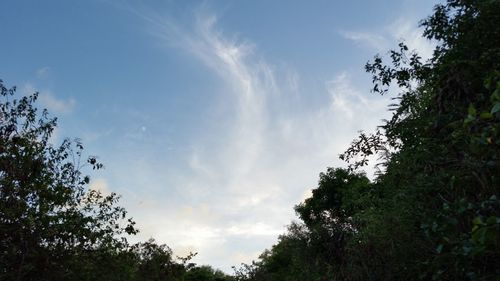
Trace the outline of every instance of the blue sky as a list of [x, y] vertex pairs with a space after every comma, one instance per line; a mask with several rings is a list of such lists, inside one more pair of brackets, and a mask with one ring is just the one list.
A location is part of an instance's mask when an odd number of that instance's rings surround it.
[[92, 188], [123, 194], [121, 203], [137, 221], [141, 232], [133, 241], [145, 240], [151, 237], [169, 245], [179, 256], [191, 251], [199, 252], [194, 262], [212, 265], [229, 272], [232, 265], [250, 261], [275, 241], [294, 217], [293, 206], [303, 200], [315, 186], [320, 172], [331, 166], [345, 166], [337, 159], [359, 130], [371, 131], [388, 115], [386, 107], [391, 97], [380, 97], [370, 93], [370, 76], [363, 72], [363, 65], [377, 53], [384, 54], [402, 38], [425, 57], [431, 54], [432, 44], [419, 37], [418, 21], [430, 13], [436, 1], [425, 0], [381, 1], [113, 1], [2, 1], [0, 60], [0, 77], [9, 85], [17, 85], [19, 93], [40, 92], [40, 107], [45, 107], [61, 121], [53, 139], [56, 144], [66, 137], [81, 137], [89, 154], [98, 156], [107, 169], [93, 175]]

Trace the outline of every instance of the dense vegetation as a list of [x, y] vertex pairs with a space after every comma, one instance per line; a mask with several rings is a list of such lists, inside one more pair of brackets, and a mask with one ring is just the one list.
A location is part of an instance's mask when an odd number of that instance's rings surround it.
[[[320, 175], [319, 184], [310, 198], [295, 207], [301, 222], [294, 222], [271, 249], [264, 251], [258, 260], [235, 269], [235, 276], [229, 276], [208, 266], [197, 266], [189, 261], [193, 255], [177, 259], [166, 245], [159, 245], [153, 240], [130, 245], [126, 237], [137, 233], [134, 222], [120, 206], [116, 194], [104, 195], [88, 188], [89, 178], [81, 173], [84, 168], [102, 169], [102, 165], [93, 157], [84, 158], [82, 143], [66, 140], [57, 147], [49, 141], [57, 123], [46, 111], [38, 112], [34, 106], [38, 93], [15, 100], [15, 88], [9, 89], [0, 81], [0, 280], [238, 280], [242, 281], [293, 280], [498, 280], [500, 276], [500, 190], [499, 186], [500, 168], [500, 0], [449, 0], [444, 4], [436, 6], [433, 15], [422, 22], [425, 37], [436, 42], [437, 46], [431, 59], [425, 62], [403, 43], [386, 58], [377, 56], [365, 69], [373, 75], [373, 93], [386, 94], [393, 85], [400, 91], [391, 107], [393, 115], [371, 134], [362, 133], [340, 157], [350, 163], [348, 168], [329, 168]], [[380, 172], [372, 182], [359, 169], [366, 164], [369, 155], [379, 155]]]
[[[391, 107], [392, 119], [384, 121], [373, 134], [362, 133], [340, 157], [350, 163], [348, 170], [329, 168], [325, 173], [321, 173], [318, 187], [313, 190], [313, 196], [295, 207], [301, 222], [291, 224], [287, 233], [281, 236], [277, 244], [262, 254], [258, 260], [237, 270], [238, 280], [500, 280], [500, 164], [500, 0], [471, 1], [451, 0], [435, 7], [434, 14], [421, 23], [426, 38], [436, 41], [437, 46], [431, 59], [425, 62], [402, 43], [384, 59], [390, 59], [390, 64], [385, 64], [379, 55], [365, 67], [373, 76], [373, 92], [385, 95], [393, 84], [400, 91]], [[379, 164], [381, 171], [372, 182], [356, 169], [366, 164], [368, 155], [380, 155]]]
[[50, 138], [57, 124], [55, 118], [50, 118], [47, 111], [38, 112], [34, 106], [38, 93], [18, 99], [14, 98], [16, 88], [7, 88], [0, 79], [0, 280], [163, 280], [181, 280], [185, 281], [208, 280], [233, 280], [230, 276], [208, 266], [197, 266], [189, 261], [194, 256], [175, 258], [167, 245], [158, 245], [152, 240], [132, 245], [127, 242], [127, 236], [138, 232], [133, 221], [122, 207], [117, 206], [118, 196], [113, 193], [106, 195], [88, 188], [90, 178], [82, 174], [82, 168], [102, 169], [103, 165], [94, 157], [83, 158], [83, 145], [78, 141], [64, 140], [60, 146], [51, 145]]

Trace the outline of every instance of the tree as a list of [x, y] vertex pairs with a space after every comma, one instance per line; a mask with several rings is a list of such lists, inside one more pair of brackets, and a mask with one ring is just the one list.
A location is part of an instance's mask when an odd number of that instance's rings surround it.
[[326, 172], [320, 174], [318, 187], [313, 189], [311, 197], [295, 207], [297, 213], [302, 222], [295, 222], [289, 225], [287, 232], [279, 237], [278, 242], [260, 255], [258, 260], [249, 265], [244, 265], [236, 271], [239, 280], [286, 281], [313, 280], [328, 280], [333, 279], [350, 280], [352, 273], [348, 270], [349, 258], [348, 247], [349, 243], [362, 226], [359, 214], [373, 205], [372, 199], [374, 195], [373, 186], [364, 174], [343, 169], [328, 168]]
[[136, 233], [135, 224], [130, 218], [126, 219], [126, 210], [116, 205], [118, 198], [117, 194], [104, 195], [97, 191], [88, 189], [89, 177], [82, 174], [81, 169], [87, 166], [97, 170], [103, 167], [94, 156], [83, 160], [83, 145], [77, 140], [73, 142], [67, 139], [58, 146], [51, 145], [50, 138], [57, 124], [57, 119], [48, 117], [48, 111], [38, 112], [34, 105], [38, 96], [38, 92], [15, 100], [15, 88], [8, 89], [0, 79], [0, 266], [0, 280], [104, 279], [111, 280], [101, 276], [95, 276], [101, 271], [95, 270], [104, 259], [113, 264], [119, 259], [112, 259], [128, 244], [123, 235]]
[[319, 183], [317, 188], [313, 189], [311, 197], [295, 207], [296, 212], [309, 230], [311, 240], [310, 245], [316, 253], [316, 257], [321, 261], [324, 267], [337, 268], [347, 262], [346, 248], [347, 242], [350, 238], [360, 227], [356, 214], [369, 207], [371, 203], [372, 186], [368, 178], [362, 173], [354, 173], [347, 170], [338, 168], [334, 169], [329, 167], [325, 173], [321, 173]]
[[184, 276], [184, 281], [230, 281], [234, 280], [232, 277], [227, 275], [221, 271], [213, 269], [210, 265], [202, 265], [200, 266], [196, 266], [191, 268], [187, 270]]
[[[424, 31], [423, 36], [436, 42], [437, 46], [431, 59], [425, 62], [402, 42], [385, 57], [377, 56], [365, 66], [373, 78], [373, 92], [386, 95], [390, 86], [396, 86], [399, 92], [390, 108], [394, 114], [372, 134], [362, 133], [340, 157], [350, 163], [348, 170], [330, 169], [320, 175], [320, 181], [311, 198], [295, 208], [307, 229], [301, 251], [293, 251], [287, 235], [249, 267], [243, 280], [293, 280], [295, 272], [312, 260], [324, 265], [319, 277], [316, 272], [302, 279], [312, 280], [498, 280], [500, 253], [500, 27], [500, 0], [449, 0], [436, 6], [432, 15], [421, 22]], [[367, 164], [368, 156], [378, 154], [383, 170], [372, 183], [355, 170]], [[301, 263], [291, 263], [312, 250], [316, 254]], [[271, 279], [260, 278], [258, 274], [264, 274]]]
[[[149, 241], [135, 244], [128, 251], [133, 255], [134, 259], [133, 266], [136, 267], [134, 279], [131, 280], [163, 281], [176, 280], [181, 280], [186, 271], [186, 267], [185, 264], [178, 263], [174, 260], [172, 250], [166, 245], [159, 245], [152, 239], [147, 240]], [[195, 255], [191, 255], [184, 259], [187, 261]]]
[[[377, 133], [370, 136], [363, 135], [341, 156], [348, 160], [361, 155], [362, 162], [370, 154], [383, 153], [386, 171], [376, 179], [383, 206], [372, 212], [368, 226], [362, 231], [366, 245], [370, 244], [388, 268], [369, 268], [370, 273], [377, 272], [382, 279], [408, 280], [418, 275], [421, 279], [450, 280], [494, 280], [500, 273], [494, 263], [500, 258], [500, 216], [499, 185], [500, 169], [499, 164], [500, 82], [500, 30], [500, 1], [479, 1], [449, 0], [436, 6], [433, 14], [422, 22], [425, 37], [438, 42], [433, 57], [427, 62], [423, 62], [417, 53], [409, 51], [405, 44], [401, 43], [398, 50], [390, 51], [390, 65], [385, 65], [381, 57], [376, 57], [372, 63], [367, 64], [366, 70], [373, 74], [374, 92], [385, 94], [392, 83], [398, 85], [400, 92], [392, 108], [394, 116], [381, 126]], [[354, 162], [354, 168], [366, 163]], [[358, 248], [359, 252], [365, 253], [369, 249]]]
[[317, 280], [328, 271], [327, 264], [325, 260], [320, 259], [315, 247], [311, 245], [311, 234], [306, 226], [301, 223], [294, 222], [289, 225], [286, 233], [279, 236], [278, 242], [269, 249], [264, 251], [259, 257], [258, 261], [254, 261], [250, 264], [243, 264], [238, 268], [234, 268], [236, 280], [241, 281], [251, 280], [254, 281], [289, 281], [312, 280]]

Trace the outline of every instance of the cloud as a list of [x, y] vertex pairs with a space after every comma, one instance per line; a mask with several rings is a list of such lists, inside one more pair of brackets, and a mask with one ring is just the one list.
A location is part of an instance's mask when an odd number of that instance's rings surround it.
[[40, 94], [39, 99], [43, 106], [45, 106], [49, 111], [60, 114], [67, 114], [71, 113], [74, 109], [76, 105], [76, 100], [72, 98], [66, 100], [58, 98], [51, 93], [47, 91], [43, 92], [40, 92]]
[[39, 79], [47, 79], [50, 75], [50, 67], [46, 66], [39, 68], [36, 72], [36, 77]]
[[419, 21], [411, 17], [397, 19], [390, 24], [379, 28], [375, 31], [363, 31], [341, 30], [338, 33], [343, 37], [354, 42], [359, 45], [372, 49], [378, 52], [386, 52], [397, 47], [396, 43], [402, 41], [406, 43], [411, 50], [416, 50], [422, 58], [429, 59], [432, 55], [433, 50], [435, 46], [432, 42], [421, 36], [423, 31], [416, 23]]
[[256, 237], [254, 236], [267, 235], [277, 236], [283, 232], [283, 228], [277, 228], [267, 224], [263, 223], [259, 223], [255, 224], [250, 224], [234, 225], [226, 229], [227, 235], [242, 235]]
[[110, 194], [109, 186], [107, 180], [103, 178], [97, 178], [95, 179], [94, 179], [90, 182], [89, 189], [92, 190], [98, 191], [105, 195]]
[[[207, 94], [213, 95], [214, 104], [206, 106], [222, 113], [214, 115], [228, 120], [214, 120], [199, 130], [200, 137], [188, 141], [190, 149], [184, 160], [186, 169], [175, 170], [176, 178], [171, 184], [176, 188], [165, 189], [163, 197], [156, 192], [155, 198], [146, 199], [149, 203], [133, 210], [142, 231], [140, 238], [153, 236], [183, 253], [188, 250], [200, 252], [194, 262], [213, 264], [229, 272], [235, 260], [249, 262], [266, 247], [270, 247], [280, 233], [285, 232], [285, 225], [294, 218], [293, 206], [305, 198], [316, 185], [319, 173], [329, 166], [344, 166], [338, 157], [357, 134], [357, 130], [371, 130], [387, 115], [385, 106], [388, 102], [387, 97], [367, 96], [358, 87], [359, 83], [349, 72], [333, 73], [318, 96], [326, 102], [315, 104], [304, 103], [310, 93], [302, 91], [300, 73], [292, 68], [278, 68], [259, 55], [258, 46], [234, 36], [229, 36], [218, 28], [216, 16], [205, 10], [198, 10], [192, 25], [182, 25], [171, 18], [164, 19], [152, 13], [138, 12], [150, 25], [152, 33], [168, 47], [184, 51], [208, 71], [215, 75], [221, 84], [217, 92]], [[140, 166], [134, 166], [135, 171], [141, 170]], [[177, 198], [166, 203], [167, 198]], [[148, 177], [153, 170], [143, 176]]]
[[409, 46], [410, 50], [416, 50], [422, 58], [427, 59], [431, 58], [435, 47], [435, 43], [430, 41], [422, 36], [423, 30], [416, 25], [417, 20], [409, 19], [408, 18], [404, 19], [400, 18], [395, 21], [387, 27], [394, 41], [396, 40], [400, 41], [402, 40]]
[[340, 35], [347, 39], [351, 40], [358, 44], [363, 45], [375, 50], [380, 51], [385, 50], [389, 47], [390, 41], [385, 37], [379, 34], [369, 32], [349, 31], [345, 31], [341, 30], [343, 31], [339, 31]]
[[39, 94], [39, 100], [42, 106], [48, 109], [51, 113], [62, 114], [67, 114], [71, 113], [74, 109], [76, 105], [76, 100], [72, 98], [66, 100], [58, 98], [54, 95], [48, 90], [37, 90], [37, 88], [29, 83], [25, 83], [22, 89], [22, 93], [25, 95], [29, 95], [38, 92]]
[[345, 72], [340, 74], [333, 79], [326, 82], [326, 86], [327, 90], [331, 97], [331, 102], [332, 110], [344, 113], [345, 118], [352, 119], [356, 116], [353, 115], [360, 112], [355, 111], [361, 107], [366, 107], [368, 104], [368, 100], [358, 93], [356, 89], [354, 89], [350, 82], [348, 75]]
[[286, 75], [286, 82], [290, 91], [290, 92], [294, 93], [299, 91], [300, 89], [300, 77], [296, 70], [290, 69], [289, 69], [287, 74]]

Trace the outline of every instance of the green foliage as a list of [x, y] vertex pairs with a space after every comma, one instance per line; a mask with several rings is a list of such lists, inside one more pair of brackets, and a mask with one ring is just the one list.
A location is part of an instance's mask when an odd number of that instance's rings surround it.
[[233, 281], [234, 279], [233, 277], [229, 276], [222, 272], [223, 271], [213, 269], [211, 266], [206, 265], [202, 265], [202, 266], [193, 267], [188, 270], [185, 275], [183, 280], [188, 281]]
[[181, 264], [177, 264], [172, 257], [172, 251], [168, 246], [155, 244], [155, 240], [151, 239], [142, 243], [137, 243], [130, 248], [130, 253], [132, 253], [135, 260], [134, 264], [136, 267], [136, 278], [133, 280], [177, 280], [184, 273], [184, 268]]
[[340, 265], [344, 265], [348, 262], [346, 252], [347, 241], [355, 235], [361, 225], [359, 214], [369, 207], [371, 203], [370, 199], [373, 195], [372, 185], [364, 174], [358, 173], [353, 173], [343, 169], [335, 169], [329, 168], [326, 173], [321, 173], [319, 183], [317, 188], [313, 190], [312, 197], [307, 199], [303, 203], [296, 206], [295, 210], [309, 231], [310, 242], [309, 246], [316, 254], [316, 259], [324, 268], [328, 268], [332, 271], [337, 271]]
[[188, 261], [196, 254], [175, 260], [169, 247], [158, 244], [152, 239], [145, 242], [129, 245], [125, 236], [138, 233], [134, 221], [128, 217], [125, 209], [116, 205], [119, 198], [115, 193], [104, 195], [87, 187], [91, 179], [80, 172], [85, 167], [98, 170], [104, 167], [94, 156], [83, 160], [83, 146], [79, 140], [72, 141], [65, 139], [59, 147], [52, 144], [50, 138], [57, 124], [55, 118], [50, 118], [46, 110], [39, 113], [35, 107], [38, 93], [15, 100], [15, 88], [8, 89], [0, 79], [0, 271], [0, 280], [102, 280], [159, 281], [232, 280], [230, 276], [208, 267], [197, 267]]
[[[292, 280], [297, 271], [310, 269], [312, 264], [320, 264], [319, 270], [301, 279], [307, 280], [498, 280], [500, 273], [498, 266], [500, 258], [500, 164], [500, 24], [500, 0], [471, 1], [449, 0], [436, 6], [433, 15], [421, 22], [425, 37], [438, 43], [433, 57], [425, 62], [403, 43], [388, 54], [388, 58], [378, 56], [366, 66], [366, 71], [373, 75], [373, 93], [386, 94], [392, 86], [400, 90], [389, 110], [394, 114], [372, 134], [362, 133], [339, 158], [350, 162], [349, 170], [330, 169], [320, 175], [320, 181], [311, 198], [295, 208], [306, 230], [299, 240], [289, 231], [271, 250], [264, 253], [242, 280]], [[368, 157], [376, 154], [380, 155], [382, 171], [372, 183], [354, 170], [367, 164]], [[290, 238], [305, 242], [292, 244]], [[259, 278], [259, 274], [272, 277], [265, 279]]]
[[81, 265], [92, 267], [96, 261], [89, 253], [94, 253], [100, 257], [103, 253], [112, 252], [126, 246], [126, 241], [119, 237], [123, 234], [136, 234], [133, 221], [126, 218], [126, 210], [115, 205], [118, 199], [117, 194], [103, 195], [96, 191], [85, 189], [90, 177], [82, 175], [80, 169], [87, 165], [95, 169], [102, 169], [102, 164], [98, 163], [95, 157], [89, 157], [86, 161], [82, 161], [83, 146], [78, 140], [74, 142], [65, 139], [60, 146], [53, 146], [49, 141], [56, 124], [56, 119], [48, 117], [47, 110], [39, 114], [33, 104], [37, 100], [38, 93], [17, 100], [13, 98], [15, 87], [8, 90], [0, 80], [0, 188], [0, 260], [2, 261], [0, 269], [0, 280], [42, 280], [75, 278], [85, 269]]
[[260, 256], [258, 261], [255, 261], [251, 264], [242, 264], [240, 268], [235, 269], [235, 276], [238, 281], [247, 280], [256, 280], [269, 281], [280, 280], [289, 281], [312, 280], [318, 280], [323, 274], [325, 265], [327, 267], [326, 261], [318, 257], [316, 252], [317, 248], [311, 245], [311, 233], [304, 224], [292, 223], [288, 228], [288, 232], [280, 236], [278, 243], [269, 250], [264, 251]]
[[365, 175], [361, 173], [354, 173], [344, 169], [335, 169], [329, 168], [325, 173], [321, 173], [318, 188], [314, 189], [312, 197], [296, 207], [296, 212], [304, 223], [292, 223], [288, 228], [288, 232], [280, 236], [278, 243], [261, 255], [258, 260], [249, 265], [244, 265], [235, 272], [239, 280], [287, 280], [291, 281], [308, 280], [325, 280], [325, 278], [347, 278], [351, 273], [345, 270], [349, 263], [347, 252], [349, 241], [356, 235], [362, 223], [361, 217], [357, 214], [362, 214], [372, 206], [372, 198], [374, 194], [373, 186]]

